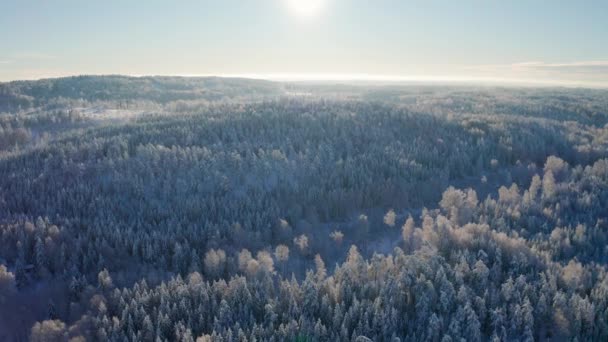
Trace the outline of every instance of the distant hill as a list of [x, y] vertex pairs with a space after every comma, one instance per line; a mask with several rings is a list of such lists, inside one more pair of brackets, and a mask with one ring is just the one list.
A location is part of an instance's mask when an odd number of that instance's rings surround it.
[[248, 97], [255, 98], [271, 96], [276, 96], [282, 94], [282, 84], [268, 81], [236, 78], [200, 77], [132, 77], [113, 75], [111, 76], [80, 76], [32, 81], [17, 81], [5, 83], [0, 83], [0, 112], [8, 112], [51, 104], [61, 100], [112, 101], [136, 100], [163, 103], [182, 100], [198, 100], [217, 101]]
[[166, 111], [199, 111], [199, 104], [225, 102], [256, 102], [283, 97], [295, 98], [349, 100], [397, 105], [416, 112], [445, 115], [473, 114], [478, 115], [494, 114], [544, 118], [565, 121], [573, 121], [602, 127], [608, 122], [608, 114], [605, 109], [608, 105], [608, 91], [596, 89], [536, 88], [499, 87], [466, 85], [453, 86], [441, 85], [406, 85], [393, 83], [379, 84], [359, 84], [344, 82], [277, 82], [242, 78], [161, 76], [137, 77], [111, 75], [107, 76], [80, 76], [32, 81], [16, 81], [0, 84], [0, 112], [14, 113], [21, 111], [30, 111], [35, 108], [45, 110], [63, 110], [102, 104], [108, 108], [150, 109], [150, 103], [154, 108]]

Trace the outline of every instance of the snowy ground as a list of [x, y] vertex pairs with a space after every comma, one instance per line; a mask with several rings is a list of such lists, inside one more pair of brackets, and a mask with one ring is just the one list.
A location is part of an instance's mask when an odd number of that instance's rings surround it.
[[107, 108], [103, 106], [94, 106], [92, 107], [73, 108], [80, 112], [86, 117], [90, 119], [97, 120], [113, 120], [111, 121], [120, 120], [133, 119], [138, 117], [147, 113], [147, 111], [141, 110], [117, 109]]

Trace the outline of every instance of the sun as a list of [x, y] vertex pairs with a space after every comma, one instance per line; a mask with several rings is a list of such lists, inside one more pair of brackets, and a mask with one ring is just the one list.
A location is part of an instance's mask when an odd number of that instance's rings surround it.
[[327, 1], [328, 0], [285, 0], [289, 9], [299, 16], [306, 17], [310, 17], [318, 15], [325, 6]]

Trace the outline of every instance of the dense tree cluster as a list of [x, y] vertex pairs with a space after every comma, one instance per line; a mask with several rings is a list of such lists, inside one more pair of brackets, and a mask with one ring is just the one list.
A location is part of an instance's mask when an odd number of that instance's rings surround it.
[[[194, 341], [198, 335], [201, 340], [222, 341], [234, 339], [277, 340], [294, 340], [302, 337], [313, 340], [355, 340], [362, 336], [375, 340], [518, 340], [584, 338], [603, 340], [608, 338], [608, 279], [605, 268], [605, 241], [597, 243], [603, 250], [595, 253], [600, 258], [581, 263], [574, 257], [565, 262], [562, 254], [544, 248], [548, 242], [554, 242], [553, 234], [533, 239], [524, 238], [515, 230], [492, 229], [488, 222], [513, 217], [513, 207], [496, 207], [497, 203], [509, 202], [510, 206], [551, 208], [558, 198], [548, 199], [542, 189], [535, 197], [528, 191], [517, 198], [516, 184], [509, 190], [500, 190], [497, 197], [478, 204], [474, 190], [463, 191], [451, 188], [444, 192], [440, 209], [424, 212], [416, 225], [411, 216], [403, 226], [404, 240], [388, 255], [375, 254], [366, 260], [353, 245], [344, 260], [329, 276], [321, 256], [315, 256], [315, 267], [299, 280], [274, 270], [272, 255], [262, 250], [255, 259], [247, 249], [238, 253], [238, 267], [225, 264], [225, 254], [213, 263], [213, 271], [206, 269], [207, 278], [195, 271], [183, 278], [179, 276], [152, 288], [143, 280], [126, 290], [103, 285], [103, 297], [89, 310], [96, 337], [102, 340], [171, 340]], [[596, 182], [592, 192], [605, 200], [608, 193], [608, 160], [600, 160], [577, 175], [564, 176], [563, 182], [554, 185], [561, 188], [564, 184]], [[588, 202], [586, 208], [596, 212], [589, 215], [600, 221], [606, 220], [605, 205]], [[219, 263], [233, 270], [228, 278], [218, 277], [215, 269]], [[568, 216], [551, 211], [547, 218], [565, 220]], [[577, 242], [589, 239], [579, 228]], [[473, 212], [467, 219], [460, 216], [464, 208]], [[215, 259], [216, 251], [212, 249], [204, 260]], [[495, 218], [488, 220], [483, 213], [490, 212]]]
[[[0, 97], [10, 96], [0, 116], [0, 307], [0, 339], [150, 341], [314, 340], [401, 341], [608, 339], [608, 210], [608, 136], [606, 92], [574, 90], [382, 87], [310, 86], [223, 79], [134, 78], [86, 77], [0, 84]], [[142, 114], [128, 120], [93, 120], [87, 113], [98, 107], [146, 108]], [[5, 310], [26, 300], [37, 303], [15, 315]], [[21, 327], [8, 327], [9, 317], [16, 316]]]

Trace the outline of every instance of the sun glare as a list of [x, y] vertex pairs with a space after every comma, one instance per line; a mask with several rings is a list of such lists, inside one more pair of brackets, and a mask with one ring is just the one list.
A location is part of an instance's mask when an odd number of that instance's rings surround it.
[[320, 13], [320, 12], [326, 4], [326, 0], [285, 0], [290, 10], [294, 13], [299, 16], [308, 17], [314, 16]]

